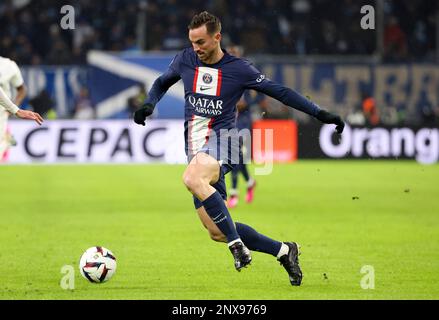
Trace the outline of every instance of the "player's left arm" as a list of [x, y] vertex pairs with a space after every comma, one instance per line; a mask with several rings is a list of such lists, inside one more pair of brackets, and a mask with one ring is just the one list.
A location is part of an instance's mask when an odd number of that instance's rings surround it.
[[268, 79], [262, 74], [252, 65], [247, 65], [247, 77], [248, 81], [245, 84], [245, 88], [253, 89], [276, 99], [286, 105], [310, 115], [327, 124], [335, 124], [337, 132], [340, 134], [342, 133], [345, 125], [341, 117], [321, 108], [316, 104], [310, 100], [293, 90]]
[[152, 115], [154, 111], [156, 105], [162, 98], [170, 87], [180, 80], [181, 78], [179, 71], [179, 64], [181, 60], [182, 53], [178, 53], [171, 62], [166, 72], [156, 79], [153, 84], [142, 107], [135, 111], [134, 116], [134, 122], [140, 125], [145, 126], [145, 122], [146, 118]]

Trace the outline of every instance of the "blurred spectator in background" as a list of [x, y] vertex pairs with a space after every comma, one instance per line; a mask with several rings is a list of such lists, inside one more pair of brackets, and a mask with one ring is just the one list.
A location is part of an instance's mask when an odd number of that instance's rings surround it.
[[54, 102], [51, 98], [47, 90], [42, 90], [38, 95], [33, 98], [29, 100], [29, 105], [32, 107], [33, 111], [39, 113], [43, 118], [50, 119], [56, 119], [56, 113], [54, 107]]
[[435, 107], [433, 106], [429, 103], [423, 103], [418, 106], [418, 110], [420, 115], [421, 124], [427, 126], [435, 126], [439, 125], [439, 107]]
[[80, 88], [80, 93], [78, 98], [75, 103], [74, 116], [75, 119], [91, 119], [95, 118], [95, 110], [93, 107], [92, 102], [90, 98], [88, 89], [85, 87]]
[[347, 122], [351, 125], [357, 125], [361, 126], [365, 124], [366, 122], [366, 120], [363, 112], [362, 103], [361, 106], [357, 106], [353, 111], [346, 116], [346, 118]]
[[[282, 0], [246, 1], [224, 0], [208, 1], [194, 0], [190, 1], [162, 0], [109, 0], [105, 1], [63, 0], [24, 0], [18, 1], [2, 0], [0, 4], [0, 53], [17, 60], [18, 64], [48, 64], [86, 63], [86, 52], [91, 49], [111, 51], [142, 50], [178, 50], [189, 45], [185, 21], [197, 11], [212, 9], [222, 15], [224, 20], [223, 31], [224, 38], [230, 38], [231, 42], [240, 43], [246, 47], [247, 54], [351, 54], [372, 55], [376, 50], [376, 30], [366, 31], [361, 29], [359, 22], [362, 16], [360, 10], [363, 5], [375, 5], [375, 0]], [[411, 57], [421, 59], [434, 57], [436, 45], [437, 1], [385, 0], [385, 27], [384, 44], [387, 59]], [[59, 9], [64, 4], [73, 5], [77, 18], [74, 30], [62, 30], [59, 25], [60, 16]], [[144, 48], [139, 47], [140, 42], [145, 44]]]
[[382, 111], [380, 114], [380, 122], [386, 125], [401, 125], [405, 124], [406, 118], [405, 110], [398, 109], [397, 107], [391, 106], [386, 106]]
[[380, 122], [379, 112], [378, 111], [375, 99], [367, 93], [363, 91], [362, 96], [362, 109], [366, 124], [372, 126], [377, 126]]
[[386, 26], [384, 34], [384, 53], [385, 59], [401, 60], [407, 57], [407, 39], [405, 34], [402, 30], [400, 26], [396, 17], [395, 16], [391, 16]]
[[133, 113], [143, 105], [147, 97], [147, 88], [146, 84], [142, 83], [138, 85], [139, 92], [136, 95], [128, 99], [128, 109], [130, 116], [131, 118], [133, 114]]
[[[176, 51], [190, 46], [187, 37], [187, 22], [195, 13], [207, 9], [223, 17], [223, 43], [241, 43], [246, 49], [246, 54], [255, 57], [259, 54], [267, 54], [275, 61], [271, 55], [336, 55], [334, 60], [343, 62], [344, 55], [366, 55], [370, 57], [378, 53], [377, 41], [379, 30], [363, 30], [360, 25], [362, 5], [371, 5], [377, 8], [376, 0], [263, 0], [236, 1], [232, 0], [195, 0], [187, 1], [165, 0], [107, 0], [103, 1], [69, 0], [0, 0], [0, 55], [8, 56], [22, 65], [78, 65], [87, 64], [86, 57], [89, 50], [120, 51], [165, 50]], [[383, 0], [383, 57], [385, 62], [437, 62], [437, 40], [439, 1], [427, 0]], [[407, 110], [401, 110], [394, 107], [383, 107], [379, 113], [379, 122], [387, 124], [400, 123], [413, 120], [417, 115], [424, 120], [432, 119], [432, 107], [417, 106], [419, 110], [413, 110], [414, 114], [406, 115]], [[292, 118], [292, 110], [268, 97], [267, 109], [263, 111], [263, 118]], [[75, 7], [75, 30], [63, 30], [59, 23], [62, 16], [60, 9], [64, 4]], [[357, 105], [357, 112], [350, 115], [353, 122], [361, 120], [361, 115], [365, 115], [363, 105]], [[368, 112], [368, 122], [373, 125], [378, 115]], [[79, 100], [81, 105], [89, 105], [88, 93]], [[134, 96], [130, 106], [130, 114], [138, 102]], [[147, 93], [139, 91], [139, 99]], [[376, 24], [381, 20], [376, 17]]]
[[[387, 37], [385, 46], [388, 45], [394, 49], [399, 48], [405, 51], [403, 58], [418, 59], [434, 59], [437, 47], [436, 38], [436, 34], [438, 21], [437, 17], [438, 13], [438, 1], [423, 0], [419, 1], [399, 0], [386, 0], [384, 8], [385, 12], [384, 20], [386, 24], [386, 29]], [[387, 60], [396, 60], [389, 53], [386, 57]], [[401, 59], [401, 54], [395, 52], [397, 61]]]
[[[168, 19], [167, 31], [163, 34], [160, 35], [162, 39], [161, 50], [178, 50], [188, 45], [187, 36], [183, 31], [181, 26], [176, 15], [171, 15]], [[178, 9], [174, 0], [169, 9], [172, 12], [178, 12]]]

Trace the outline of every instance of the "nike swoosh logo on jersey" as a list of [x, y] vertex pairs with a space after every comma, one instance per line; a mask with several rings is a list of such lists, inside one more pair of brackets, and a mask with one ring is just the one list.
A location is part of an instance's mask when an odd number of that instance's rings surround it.
[[201, 85], [200, 90], [203, 91], [208, 90], [212, 88], [213, 87], [202, 87]]

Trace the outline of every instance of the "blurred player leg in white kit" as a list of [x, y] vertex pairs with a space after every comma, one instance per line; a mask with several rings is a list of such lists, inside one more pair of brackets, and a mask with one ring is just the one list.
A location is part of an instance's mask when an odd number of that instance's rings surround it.
[[7, 122], [9, 117], [9, 113], [4, 109], [0, 107], [0, 163], [3, 159], [3, 157], [10, 145], [7, 133]]

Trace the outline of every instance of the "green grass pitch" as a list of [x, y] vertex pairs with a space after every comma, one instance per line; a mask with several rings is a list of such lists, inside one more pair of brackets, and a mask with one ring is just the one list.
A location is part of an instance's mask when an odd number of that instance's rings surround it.
[[[439, 299], [439, 165], [422, 166], [413, 162], [347, 161], [300, 161], [292, 164], [275, 166], [271, 175], [257, 177], [256, 199], [250, 206], [242, 202], [231, 212], [234, 220], [249, 224], [260, 232], [276, 239], [298, 241], [302, 246], [301, 264], [304, 275], [302, 287], [292, 287], [285, 272], [275, 258], [261, 253], [254, 253], [252, 265], [239, 273], [234, 270], [232, 258], [226, 246], [210, 240], [193, 209], [191, 196], [182, 184], [183, 166], [147, 165], [119, 166], [0, 166], [0, 299], [292, 299]], [[117, 258], [118, 268], [114, 277], [105, 284], [90, 284], [79, 274], [78, 261], [83, 251], [94, 245], [101, 245], [113, 251]], [[63, 265], [73, 265], [75, 272], [75, 290], [63, 290], [60, 286]], [[374, 289], [362, 289], [360, 284], [364, 275], [360, 271], [365, 264], [374, 268]], [[241, 195], [245, 186], [240, 179]]]

